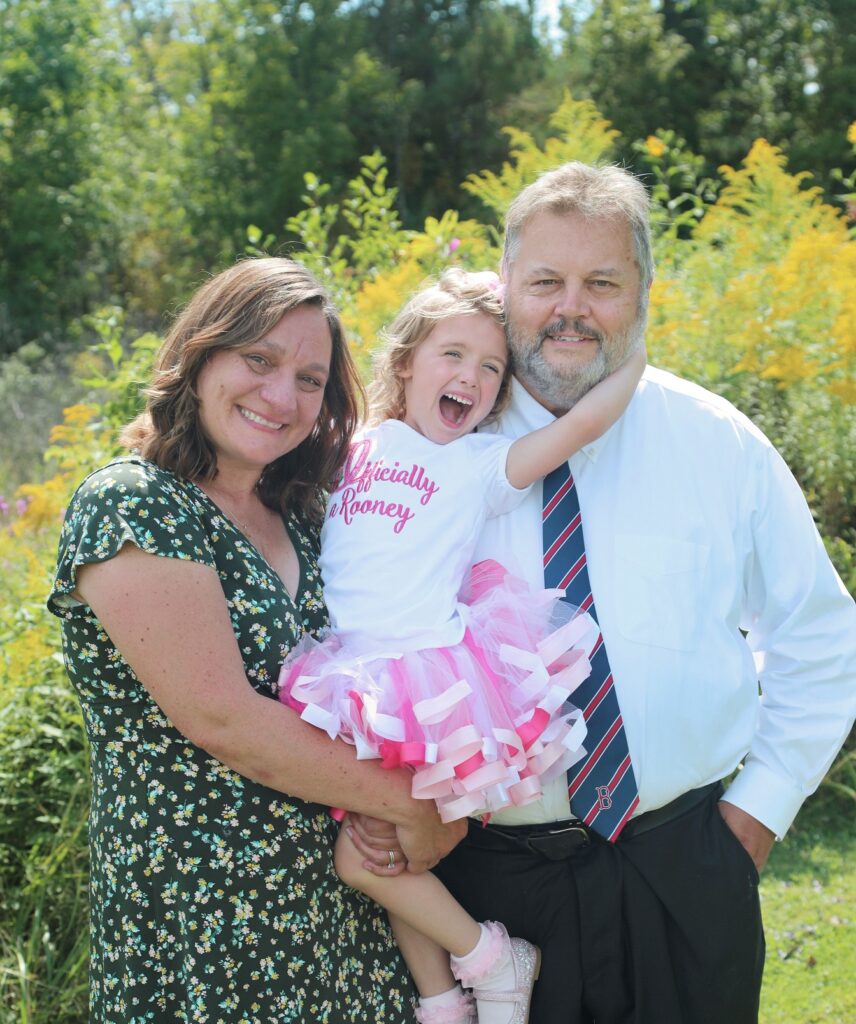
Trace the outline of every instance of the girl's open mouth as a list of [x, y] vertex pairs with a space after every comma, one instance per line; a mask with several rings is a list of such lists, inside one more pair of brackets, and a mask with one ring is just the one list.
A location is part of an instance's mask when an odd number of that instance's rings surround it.
[[473, 405], [473, 401], [469, 399], [450, 393], [441, 396], [439, 406], [442, 419], [457, 427], [462, 425]]

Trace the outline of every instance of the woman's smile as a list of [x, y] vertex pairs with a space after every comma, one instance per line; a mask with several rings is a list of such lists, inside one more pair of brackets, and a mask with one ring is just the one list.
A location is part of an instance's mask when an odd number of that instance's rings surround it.
[[310, 434], [320, 414], [331, 360], [332, 344], [329, 327], [321, 308], [303, 304], [288, 313], [262, 338], [244, 348], [219, 350], [210, 356], [198, 379], [197, 392], [200, 403], [200, 424], [217, 452], [218, 475], [235, 471], [257, 479], [265, 467], [296, 447]]

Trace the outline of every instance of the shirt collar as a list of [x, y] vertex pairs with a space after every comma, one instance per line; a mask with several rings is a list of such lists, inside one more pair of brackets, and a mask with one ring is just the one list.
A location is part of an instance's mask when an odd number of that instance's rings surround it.
[[[510, 410], [516, 417], [520, 417], [527, 431], [531, 431], [547, 425], [556, 419], [555, 415], [535, 400], [532, 396], [520, 383], [517, 379], [513, 377], [510, 406]], [[613, 424], [594, 442], [583, 447], [574, 458], [580, 455], [585, 456], [589, 462], [595, 463], [605, 448], [616, 429], [620, 420]]]

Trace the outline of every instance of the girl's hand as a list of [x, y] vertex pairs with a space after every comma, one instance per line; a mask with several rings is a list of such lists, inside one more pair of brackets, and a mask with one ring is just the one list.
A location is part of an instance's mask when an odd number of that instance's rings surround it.
[[635, 393], [646, 364], [645, 347], [640, 347], [629, 354], [625, 362], [584, 394], [571, 409], [559, 416], [554, 422], [520, 437], [510, 447], [506, 462], [506, 477], [515, 488], [525, 488], [554, 470], [582, 448], [598, 439], [620, 418]]
[[343, 826], [354, 845], [364, 857], [363, 867], [371, 873], [383, 877], [393, 877], [404, 872], [408, 863], [398, 839], [395, 826], [391, 823], [365, 815], [350, 812], [343, 821]]

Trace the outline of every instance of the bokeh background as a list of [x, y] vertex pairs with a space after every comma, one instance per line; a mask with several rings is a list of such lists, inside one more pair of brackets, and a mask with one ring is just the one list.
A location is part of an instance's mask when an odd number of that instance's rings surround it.
[[[0, 610], [0, 1024], [72, 1024], [86, 1020], [86, 747], [76, 703], [63, 674], [56, 622], [44, 610], [62, 513], [76, 482], [115, 450], [116, 430], [139, 408], [141, 384], [170, 315], [210, 272], [259, 252], [298, 255], [326, 280], [343, 310], [356, 354], [367, 373], [379, 329], [424, 279], [450, 265], [496, 267], [504, 211], [511, 197], [541, 171], [568, 159], [621, 162], [643, 176], [653, 196], [658, 272], [651, 298], [650, 360], [724, 394], [766, 430], [795, 470], [844, 584], [856, 592], [856, 10], [853, 0], [599, 0], [564, 4], [479, 0], [0, 0]], [[856, 755], [850, 743], [773, 857], [761, 883], [769, 947], [761, 1020], [768, 1024], [806, 1024], [856, 1019], [854, 942]]]

